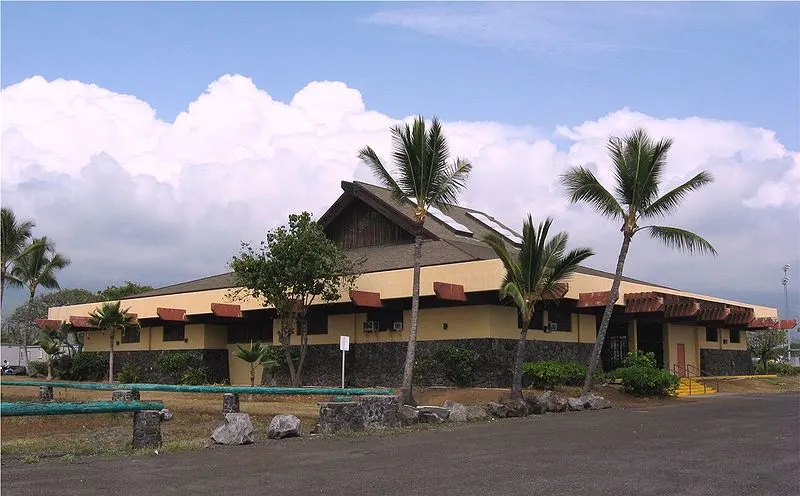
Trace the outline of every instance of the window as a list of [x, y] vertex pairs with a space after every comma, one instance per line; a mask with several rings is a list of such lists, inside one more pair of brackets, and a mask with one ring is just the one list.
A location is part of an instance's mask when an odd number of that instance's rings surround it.
[[565, 302], [561, 302], [550, 306], [547, 309], [547, 320], [550, 322], [555, 322], [557, 326], [557, 331], [562, 332], [570, 332], [571, 326], [572, 307]]
[[137, 327], [133, 327], [131, 328], [127, 328], [123, 330], [121, 340], [122, 343], [140, 343], [140, 329]]
[[403, 309], [381, 309], [379, 310], [371, 310], [367, 312], [367, 321], [375, 321], [379, 322], [379, 331], [393, 331], [393, 323], [398, 322], [403, 323]]
[[[308, 335], [323, 335], [328, 333], [328, 315], [324, 312], [318, 309], [308, 309], [306, 316], [308, 324]], [[301, 324], [298, 320], [297, 326], [298, 334], [301, 328]]]
[[717, 342], [718, 340], [718, 328], [708, 327], [706, 329], [706, 341], [711, 342]]
[[165, 324], [163, 328], [163, 342], [172, 341], [185, 341], [185, 324]]
[[[544, 322], [543, 321], [543, 311], [540, 309], [535, 309], [528, 329], [538, 330], [542, 330]], [[521, 330], [522, 324], [522, 318], [521, 313], [517, 309], [517, 325]]]
[[266, 321], [247, 321], [234, 323], [228, 326], [227, 342], [230, 344], [239, 343], [245, 343], [256, 342], [269, 343], [273, 342], [273, 321], [270, 319]]
[[740, 343], [741, 338], [739, 329], [732, 329], [728, 332], [730, 332], [730, 343]]

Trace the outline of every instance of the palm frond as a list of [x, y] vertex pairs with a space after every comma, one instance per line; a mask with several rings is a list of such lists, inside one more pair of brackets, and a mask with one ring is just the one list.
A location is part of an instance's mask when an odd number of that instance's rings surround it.
[[436, 187], [430, 194], [429, 203], [444, 211], [452, 204], [457, 203], [459, 193], [465, 189], [467, 181], [472, 170], [472, 164], [465, 159], [458, 158], [447, 168], [437, 182]]
[[509, 275], [509, 279], [516, 281], [520, 279], [520, 269], [519, 264], [509, 252], [505, 243], [500, 236], [494, 233], [491, 233], [483, 238], [483, 242], [487, 244], [497, 255], [503, 264], [506, 271]]
[[710, 173], [703, 171], [698, 174], [684, 183], [669, 191], [649, 205], [645, 210], [641, 212], [641, 217], [648, 218], [659, 216], [664, 216], [675, 211], [680, 203], [689, 192], [696, 190], [713, 181], [713, 177]]
[[585, 202], [589, 204], [602, 214], [612, 219], [617, 219], [624, 216], [624, 211], [615, 197], [601, 184], [590, 170], [581, 166], [570, 168], [568, 171], [560, 176], [560, 182], [566, 188], [570, 202], [574, 203], [581, 202]]
[[373, 174], [378, 177], [383, 186], [392, 191], [393, 195], [399, 200], [405, 199], [404, 194], [390, 173], [386, 168], [377, 154], [371, 147], [367, 146], [359, 151], [358, 158], [368, 166]]
[[710, 243], [700, 236], [694, 233], [680, 228], [660, 226], [644, 226], [640, 229], [648, 230], [651, 238], [657, 239], [669, 246], [691, 254], [698, 253], [709, 253], [717, 256], [717, 252]]

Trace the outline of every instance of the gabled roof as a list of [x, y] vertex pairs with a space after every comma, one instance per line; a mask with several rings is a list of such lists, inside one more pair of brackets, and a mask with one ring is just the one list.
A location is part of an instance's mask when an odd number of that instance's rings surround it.
[[[487, 217], [505, 229], [515, 234], [515, 230], [511, 229], [484, 212], [455, 205], [451, 205], [442, 213], [472, 231], [472, 237], [459, 234], [444, 221], [435, 215], [429, 215], [425, 221], [423, 234], [425, 239], [422, 254], [422, 266], [428, 266], [493, 259], [497, 258], [493, 250], [480, 240], [485, 236], [493, 232], [508, 240], [504, 233], [495, 231], [468, 213], [475, 212]], [[409, 201], [399, 205], [388, 189], [365, 183], [341, 181], [343, 193], [317, 221], [324, 226], [330, 224], [352, 201], [361, 200], [410, 233], [414, 230], [414, 205]], [[367, 262], [361, 267], [363, 273], [377, 272], [409, 268], [413, 266], [413, 244], [397, 244], [347, 250], [347, 254], [355, 259], [365, 257]], [[137, 295], [134, 298], [231, 288], [234, 284], [233, 273], [226, 273], [160, 288]], [[612, 279], [614, 274], [581, 266], [577, 272]], [[666, 287], [635, 279], [624, 277], [625, 281], [665, 288]], [[509, 241], [509, 248], [513, 250], [515, 246]]]

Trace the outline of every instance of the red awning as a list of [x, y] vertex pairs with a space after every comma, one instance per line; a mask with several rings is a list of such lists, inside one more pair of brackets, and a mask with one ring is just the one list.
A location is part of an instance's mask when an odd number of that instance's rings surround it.
[[351, 290], [348, 295], [355, 306], [366, 307], [379, 308], [383, 306], [379, 292], [371, 292], [356, 290]]
[[241, 318], [242, 314], [240, 305], [236, 304], [211, 303], [211, 309], [212, 313], [216, 316], [222, 317]]
[[157, 314], [160, 319], [167, 321], [180, 321], [184, 322], [188, 320], [185, 309], [167, 308], [157, 307]]
[[453, 284], [442, 282], [434, 282], [433, 285], [434, 292], [439, 299], [453, 301], [466, 301], [466, 297], [463, 285]]

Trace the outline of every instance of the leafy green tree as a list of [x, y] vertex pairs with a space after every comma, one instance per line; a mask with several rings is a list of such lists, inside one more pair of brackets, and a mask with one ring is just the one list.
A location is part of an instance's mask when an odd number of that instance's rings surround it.
[[22, 282], [12, 275], [12, 266], [18, 258], [27, 254], [33, 249], [34, 245], [29, 243], [35, 223], [29, 220], [19, 221], [11, 208], [2, 207], [0, 215], [1, 231], [0, 243], [1, 273], [2, 279], [0, 287], [0, 308], [2, 304], [5, 286], [22, 287]]
[[[29, 293], [29, 301], [34, 299], [36, 291], [40, 287], [48, 289], [58, 289], [59, 285], [56, 276], [56, 272], [70, 266], [70, 260], [55, 250], [55, 245], [45, 237], [32, 240], [30, 249], [26, 249], [25, 253], [15, 259], [11, 276], [25, 286]], [[30, 374], [30, 366], [27, 351], [28, 337], [26, 331], [23, 331], [22, 342], [24, 361], [27, 373]]]
[[434, 207], [446, 212], [451, 204], [457, 204], [459, 193], [465, 188], [472, 166], [470, 162], [462, 158], [451, 159], [447, 141], [438, 118], [434, 118], [428, 129], [423, 116], [418, 116], [411, 125], [396, 125], [391, 130], [393, 148], [391, 156], [391, 167], [382, 161], [374, 150], [368, 146], [359, 151], [359, 158], [367, 165], [382, 184], [391, 191], [396, 201], [403, 203], [410, 200], [416, 205], [414, 212], [415, 220], [411, 320], [402, 386], [403, 398], [406, 404], [415, 404], [412, 389], [418, 323], [423, 227], [430, 208]]
[[623, 138], [613, 137], [609, 139], [607, 147], [612, 160], [615, 179], [613, 193], [606, 189], [588, 168], [581, 166], [571, 168], [559, 178], [568, 193], [570, 201], [587, 203], [604, 216], [621, 223], [623, 239], [610, 292], [589, 364], [583, 390], [584, 394], [590, 391], [615, 303], [619, 296], [619, 288], [629, 247], [634, 235], [643, 230], [653, 238], [661, 241], [670, 247], [690, 253], [717, 253], [711, 244], [699, 235], [680, 228], [654, 225], [640, 225], [641, 222], [665, 216], [675, 212], [687, 194], [713, 181], [712, 176], [704, 170], [684, 183], [661, 195], [659, 190], [663, 185], [668, 153], [673, 142], [667, 138], [655, 141], [640, 127]]
[[117, 331], [124, 332], [125, 330], [138, 328], [139, 324], [134, 316], [127, 313], [131, 308], [121, 309], [121, 304], [118, 300], [117, 302], [105, 302], [89, 314], [89, 325], [98, 329], [109, 333], [110, 344], [109, 359], [109, 383], [113, 382], [113, 370], [114, 350], [116, 335]]
[[[321, 226], [313, 220], [308, 212], [290, 215], [288, 225], [271, 230], [258, 248], [254, 248], [248, 243], [242, 243], [241, 252], [232, 258], [230, 263], [237, 288], [228, 293], [233, 298], [248, 296], [261, 300], [266, 307], [272, 305], [281, 321], [279, 337], [289, 369], [292, 384], [299, 387], [302, 383], [302, 372], [307, 352], [308, 336], [307, 310], [318, 297], [325, 302], [337, 301], [340, 297], [340, 291], [352, 288], [358, 275], [357, 271], [361, 261], [350, 260], [325, 234]], [[295, 332], [298, 322], [300, 330], [300, 356], [296, 368], [291, 355], [291, 337]]]
[[253, 388], [255, 384], [255, 373], [256, 367], [260, 365], [265, 368], [269, 368], [273, 369], [277, 366], [277, 362], [272, 358], [268, 352], [268, 347], [264, 346], [259, 342], [254, 343], [251, 341], [249, 349], [237, 344], [239, 350], [236, 355], [236, 356], [249, 364], [250, 378], [250, 384]]
[[126, 281], [121, 286], [110, 286], [98, 292], [98, 294], [104, 301], [113, 301], [120, 300], [146, 292], [153, 290], [153, 287], [136, 283], [130, 281]]
[[560, 232], [548, 239], [553, 219], [549, 218], [535, 226], [530, 214], [523, 225], [522, 247], [512, 253], [500, 236], [492, 233], [483, 239], [495, 252], [503, 263], [506, 272], [500, 288], [500, 296], [511, 300], [520, 312], [522, 323], [513, 370], [511, 398], [522, 398], [522, 383], [523, 367], [527, 335], [536, 305], [544, 300], [560, 298], [563, 286], [583, 261], [594, 254], [590, 248], [578, 248], [567, 252], [568, 233]]
[[758, 358], [764, 374], [768, 373], [768, 361], [772, 359], [776, 359], [780, 354], [786, 351], [786, 335], [784, 330], [770, 330], [747, 332], [747, 341], [748, 347], [754, 357]]

